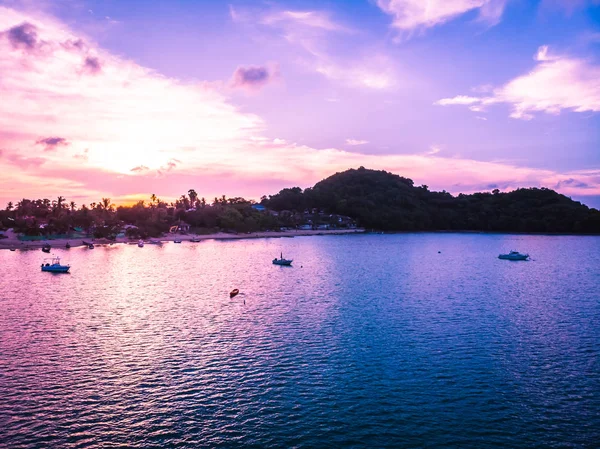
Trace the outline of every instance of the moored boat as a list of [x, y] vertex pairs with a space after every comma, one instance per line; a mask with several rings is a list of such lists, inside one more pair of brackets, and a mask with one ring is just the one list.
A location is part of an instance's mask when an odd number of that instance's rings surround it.
[[69, 242], [67, 242], [65, 246], [67, 250], [68, 249], [72, 247], [71, 246]]
[[138, 243], [138, 247], [144, 247], [144, 242], [143, 240], [139, 240]]
[[54, 257], [49, 259], [45, 259], [41, 266], [41, 270], [46, 272], [61, 273], [67, 273], [71, 267], [68, 265], [61, 265], [59, 257]]
[[180, 243], [178, 244], [182, 243], [182, 240], [178, 239], [176, 239], [175, 238], [174, 243]]
[[501, 254], [497, 257], [500, 259], [517, 261], [526, 260], [529, 258], [529, 255], [520, 253], [517, 251], [512, 251], [512, 250], [507, 254]]
[[237, 289], [233, 289], [230, 293], [230, 298], [232, 298], [239, 294], [239, 289], [235, 288]]
[[276, 265], [285, 266], [291, 266], [291, 265], [293, 261], [292, 259], [284, 259], [281, 252], [280, 258], [278, 260], [277, 258], [273, 259], [272, 263]]
[[51, 246], [49, 244], [45, 244], [42, 248], [42, 251], [46, 253], [50, 253], [51, 249]]

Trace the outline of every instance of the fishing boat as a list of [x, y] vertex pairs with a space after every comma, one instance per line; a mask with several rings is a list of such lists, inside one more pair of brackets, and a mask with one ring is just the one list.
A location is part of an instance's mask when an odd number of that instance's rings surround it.
[[520, 253], [517, 251], [512, 251], [512, 250], [507, 254], [501, 254], [497, 257], [500, 259], [507, 260], [519, 261], [526, 260], [529, 258], [529, 255]]
[[178, 239], [176, 239], [175, 238], [174, 243], [182, 243], [182, 240]]
[[232, 290], [230, 293], [230, 298], [232, 298], [239, 294], [239, 289], [235, 288], [237, 289]]
[[50, 253], [51, 249], [51, 246], [49, 244], [45, 244], [42, 248], [42, 251], [46, 253]]
[[44, 259], [44, 260], [41, 266], [41, 270], [46, 272], [61, 273], [67, 273], [71, 267], [68, 265], [61, 265], [59, 257], [52, 257], [54, 258]]
[[137, 245], [139, 246], [137, 247], [144, 247], [144, 242], [143, 240], [139, 240]]
[[272, 263], [276, 265], [285, 266], [291, 266], [293, 260], [289, 259], [284, 259], [281, 252], [280, 258], [278, 260], [277, 258], [273, 259]]

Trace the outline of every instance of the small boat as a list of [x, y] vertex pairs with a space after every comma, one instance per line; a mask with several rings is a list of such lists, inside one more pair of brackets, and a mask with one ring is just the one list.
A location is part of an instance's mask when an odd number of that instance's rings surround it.
[[517, 261], [526, 260], [529, 258], [529, 255], [520, 253], [517, 251], [512, 251], [512, 250], [507, 254], [501, 254], [497, 257], [500, 259]]
[[68, 265], [60, 265], [60, 257], [54, 257], [49, 259], [45, 259], [41, 266], [41, 270], [46, 272], [61, 273], [67, 273], [71, 267]]
[[283, 266], [291, 266], [293, 260], [289, 259], [284, 259], [281, 252], [280, 259], [275, 258], [272, 262], [273, 264]]
[[82, 244], [86, 246], [89, 246], [93, 244], [91, 242], [83, 241], [82, 240]]
[[143, 240], [139, 240], [137, 245], [139, 246], [137, 247], [144, 247], [144, 242]]
[[67, 242], [65, 246], [67, 250], [68, 249], [72, 247], [71, 246], [69, 242]]
[[14, 251], [13, 252], [17, 250], [14, 248], [10, 248], [10, 251]]
[[92, 243], [90, 243], [86, 246], [88, 246], [88, 249], [94, 249], [94, 244]]
[[202, 241], [201, 240], [200, 238], [192, 238], [190, 241], [194, 243], [198, 243]]
[[42, 248], [42, 251], [46, 253], [50, 253], [51, 249], [51, 246], [49, 244], [45, 244]]
[[230, 298], [232, 298], [239, 294], [239, 289], [235, 288], [237, 289], [232, 290], [230, 293]]
[[182, 243], [182, 240], [178, 239], [176, 239], [175, 238], [174, 243]]
[[147, 242], [149, 244], [160, 245], [163, 243], [159, 240], [149, 240], [151, 241]]

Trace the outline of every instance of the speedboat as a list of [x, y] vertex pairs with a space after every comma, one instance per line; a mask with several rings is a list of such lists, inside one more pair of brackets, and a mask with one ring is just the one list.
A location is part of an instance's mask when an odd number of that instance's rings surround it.
[[512, 251], [512, 250], [507, 254], [501, 254], [497, 257], [500, 259], [517, 261], [526, 260], [529, 258], [529, 255], [520, 253], [517, 251]]
[[71, 267], [68, 265], [60, 265], [60, 257], [54, 257], [49, 259], [45, 259], [41, 266], [41, 270], [46, 272], [61, 273], [67, 273]]
[[45, 244], [42, 248], [42, 251], [46, 253], [50, 253], [51, 249], [51, 246], [49, 244]]
[[293, 260], [289, 259], [284, 259], [282, 255], [283, 254], [281, 254], [279, 259], [275, 258], [272, 262], [273, 264], [283, 266], [291, 266]]
[[144, 242], [143, 240], [139, 240], [138, 243], [138, 247], [144, 247]]

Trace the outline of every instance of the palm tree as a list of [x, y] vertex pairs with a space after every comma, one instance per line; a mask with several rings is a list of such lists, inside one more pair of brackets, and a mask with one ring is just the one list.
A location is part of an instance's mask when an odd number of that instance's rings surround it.
[[198, 196], [195, 190], [194, 189], [190, 189], [188, 192], [189, 197], [191, 206], [194, 207], [196, 203], [196, 200]]
[[155, 194], [154, 193], [151, 195], [151, 199], [152, 203], [153, 203], [157, 202], [157, 198]]
[[106, 211], [111, 207], [111, 199], [109, 198], [102, 198], [101, 204], [102, 208]]
[[6, 209], [7, 211], [11, 211], [13, 208], [13, 204], [12, 202], [8, 202]]
[[70, 202], [70, 207], [71, 211], [75, 211], [76, 205], [77, 204], [73, 201]]
[[62, 203], [64, 202], [65, 198], [61, 196], [60, 195], [57, 199], [57, 208], [60, 210], [62, 207]]

